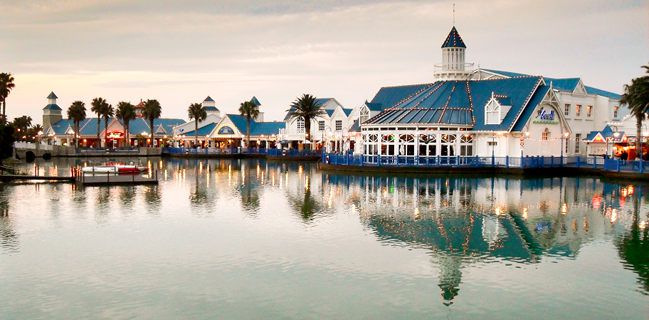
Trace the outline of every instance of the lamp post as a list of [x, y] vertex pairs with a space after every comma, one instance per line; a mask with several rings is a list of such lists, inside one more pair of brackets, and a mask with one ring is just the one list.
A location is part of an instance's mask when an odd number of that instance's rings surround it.
[[570, 133], [566, 132], [562, 134], [561, 139], [561, 148], [560, 152], [561, 156], [560, 157], [561, 165], [563, 165], [564, 147], [564, 139], [566, 139], [566, 146], [567, 144], [567, 139], [569, 134]]

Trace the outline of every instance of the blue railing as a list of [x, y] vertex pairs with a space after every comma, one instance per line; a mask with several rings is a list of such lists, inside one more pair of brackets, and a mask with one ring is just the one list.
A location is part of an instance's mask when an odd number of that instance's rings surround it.
[[395, 156], [367, 155], [333, 154], [322, 153], [321, 159], [322, 163], [337, 165], [370, 166], [443, 167], [520, 168], [526, 169], [559, 168], [563, 167], [572, 168], [588, 168], [621, 172], [636, 172], [643, 173], [649, 165], [648, 161], [629, 161], [613, 159], [605, 159], [601, 157], [583, 157], [579, 156], [559, 157], [530, 156], [520, 157], [490, 157], [468, 156]]

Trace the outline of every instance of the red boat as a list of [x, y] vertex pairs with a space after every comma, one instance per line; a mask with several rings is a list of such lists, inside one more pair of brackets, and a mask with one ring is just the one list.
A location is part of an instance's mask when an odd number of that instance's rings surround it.
[[138, 167], [134, 165], [115, 165], [118, 174], [135, 174], [142, 173], [148, 171], [148, 167]]

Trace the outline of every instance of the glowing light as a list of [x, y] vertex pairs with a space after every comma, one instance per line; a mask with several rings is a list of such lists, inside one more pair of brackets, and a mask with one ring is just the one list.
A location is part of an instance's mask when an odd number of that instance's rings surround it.
[[565, 215], [566, 214], [567, 214], [568, 209], [567, 204], [568, 203], [563, 203], [561, 207], [561, 214]]
[[611, 223], [614, 223], [617, 219], [617, 209], [613, 209], [611, 215], [610, 219]]
[[523, 213], [522, 215], [525, 220], [529, 219], [528, 218], [528, 208], [523, 208]]

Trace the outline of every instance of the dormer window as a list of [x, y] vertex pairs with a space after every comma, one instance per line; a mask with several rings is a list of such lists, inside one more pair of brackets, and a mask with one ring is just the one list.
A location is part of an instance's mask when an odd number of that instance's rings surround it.
[[360, 114], [360, 123], [363, 123], [369, 119], [370, 112], [369, 112], [368, 108], [365, 107], [361, 109]]
[[485, 107], [485, 124], [490, 125], [497, 125], [501, 124], [508, 112], [511, 108], [511, 104], [508, 97], [499, 95], [492, 93], [492, 97], [489, 101]]

